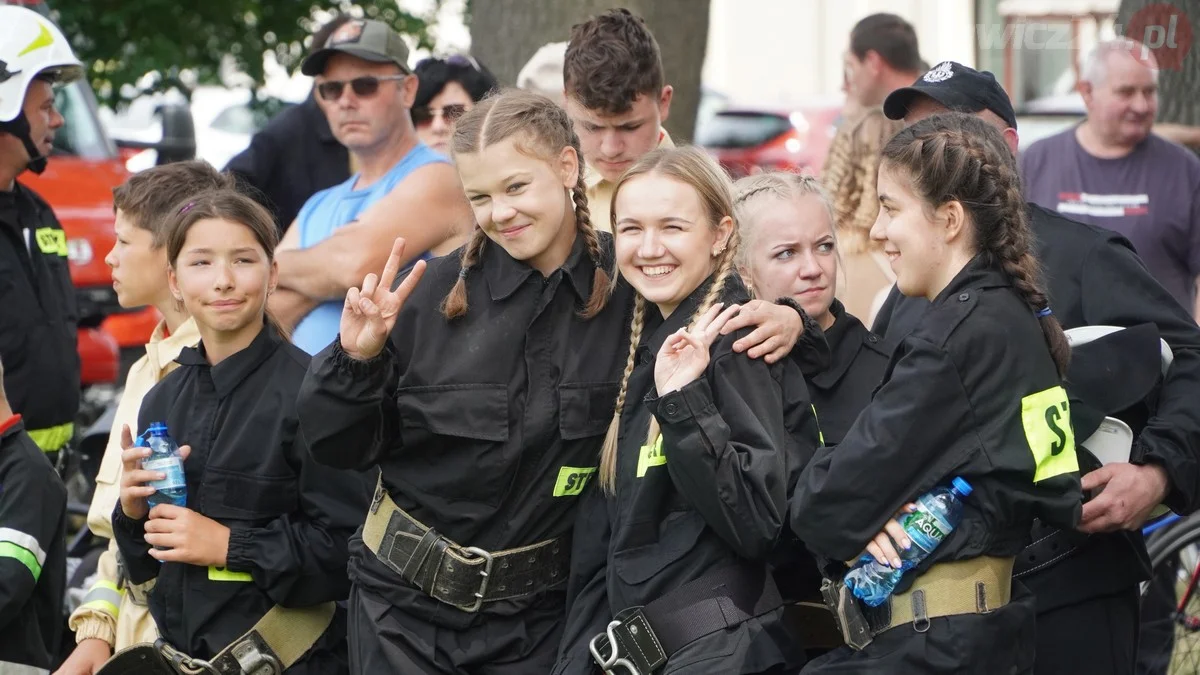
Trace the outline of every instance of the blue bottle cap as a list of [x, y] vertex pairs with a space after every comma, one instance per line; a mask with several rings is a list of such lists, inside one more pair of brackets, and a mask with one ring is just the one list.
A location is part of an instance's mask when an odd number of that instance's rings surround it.
[[955, 477], [952, 482], [953, 486], [959, 493], [965, 497], [972, 493], [973, 489], [969, 483], [964, 479], [960, 477]]
[[147, 432], [149, 435], [160, 436], [167, 435], [168, 430], [165, 422], [153, 422], [148, 426]]

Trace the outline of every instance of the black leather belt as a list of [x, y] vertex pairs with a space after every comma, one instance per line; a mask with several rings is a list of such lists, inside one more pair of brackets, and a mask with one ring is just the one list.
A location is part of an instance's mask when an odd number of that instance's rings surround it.
[[1088, 539], [1089, 535], [1078, 531], [1061, 529], [1044, 523], [1040, 520], [1035, 520], [1032, 530], [1032, 543], [1025, 547], [1016, 557], [1013, 576], [1019, 578], [1048, 568], [1071, 554]]
[[379, 555], [380, 560], [429, 595], [443, 602], [460, 607], [477, 609], [482, 602], [516, 598], [554, 587], [566, 581], [569, 573], [569, 547], [559, 539], [545, 541], [526, 547], [492, 553], [473, 547], [460, 547], [431, 528], [426, 529], [398, 509], [392, 516]]
[[650, 675], [663, 666], [672, 654], [700, 637], [735, 626], [751, 618], [763, 615], [782, 606], [783, 600], [771, 576], [763, 569], [754, 570], [747, 566], [735, 565], [723, 568], [686, 584], [643, 607], [629, 608], [616, 615], [604, 633], [597, 635], [590, 641], [589, 648], [594, 659], [606, 673], [617, 675]]
[[432, 597], [467, 612], [477, 612], [485, 602], [522, 597], [564, 584], [569, 574], [570, 552], [568, 543], [559, 538], [493, 553], [476, 547], [463, 547], [421, 523], [397, 506], [379, 483], [362, 532], [363, 543], [385, 565]]

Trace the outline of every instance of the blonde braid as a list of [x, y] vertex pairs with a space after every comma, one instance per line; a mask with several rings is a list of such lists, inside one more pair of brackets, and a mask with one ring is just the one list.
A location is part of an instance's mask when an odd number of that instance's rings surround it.
[[466, 278], [470, 270], [479, 262], [487, 238], [481, 227], [476, 226], [471, 239], [464, 249], [461, 257], [459, 276], [451, 290], [443, 300], [441, 310], [445, 319], [453, 319], [463, 315], [467, 312], [468, 304], [466, 289]]
[[612, 283], [609, 273], [604, 267], [604, 258], [598, 235], [590, 220], [584, 175], [581, 167], [576, 186], [572, 190], [572, 196], [575, 207], [576, 225], [584, 240], [595, 268], [592, 290], [581, 316], [585, 319], [593, 318], [603, 310], [609, 300]]
[[599, 471], [601, 485], [607, 494], [614, 494], [617, 458], [619, 424], [627, 394], [628, 382], [636, 364], [636, 353], [642, 336], [647, 302], [639, 293], [636, 297], [631, 323], [629, 350], [615, 406], [615, 411], [602, 446]]

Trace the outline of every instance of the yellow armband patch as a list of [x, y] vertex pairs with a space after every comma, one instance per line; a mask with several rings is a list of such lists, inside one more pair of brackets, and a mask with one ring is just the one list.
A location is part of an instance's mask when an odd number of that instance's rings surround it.
[[1070, 422], [1070, 410], [1066, 391], [1060, 385], [1027, 396], [1022, 399], [1022, 421], [1027, 441], [1033, 455], [1036, 468], [1034, 478], [1035, 483], [1067, 473], [1079, 470], [1073, 429]]

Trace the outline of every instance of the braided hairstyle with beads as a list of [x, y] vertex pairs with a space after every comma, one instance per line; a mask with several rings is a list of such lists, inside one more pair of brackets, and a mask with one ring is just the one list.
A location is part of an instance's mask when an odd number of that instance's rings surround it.
[[[599, 237], [591, 224], [584, 179], [585, 166], [579, 140], [565, 111], [548, 98], [532, 92], [508, 88], [483, 100], [458, 120], [451, 142], [451, 150], [454, 155], [482, 152], [494, 144], [513, 137], [520, 152], [548, 161], [557, 157], [564, 148], [574, 148], [578, 161], [578, 181], [571, 191], [575, 224], [586, 245], [595, 269], [591, 294], [580, 314], [584, 318], [594, 318], [606, 305], [612, 292], [612, 284], [604, 263], [604, 256]], [[468, 307], [466, 279], [480, 261], [488, 240], [485, 231], [477, 225], [462, 252], [458, 279], [442, 303], [441, 311], [448, 320], [467, 314]]]
[[1033, 236], [1015, 161], [1000, 132], [976, 116], [963, 113], [944, 113], [929, 117], [897, 133], [883, 149], [883, 167], [898, 169], [906, 175], [930, 212], [948, 202], [958, 201], [970, 216], [975, 247], [987, 262], [1002, 269], [1031, 310], [1037, 315], [1047, 344], [1061, 376], [1065, 374], [1070, 354], [1069, 344], [1059, 323], [1048, 311], [1048, 296], [1042, 283], [1040, 266], [1033, 252]]
[[[615, 207], [620, 191], [625, 184], [641, 175], [656, 174], [679, 181], [696, 189], [710, 226], [715, 228], [726, 218], [733, 218], [734, 213], [732, 184], [727, 175], [709, 155], [698, 148], [697, 147], [659, 148], [645, 155], [624, 173], [613, 189], [614, 223], [617, 213]], [[599, 473], [601, 486], [609, 495], [614, 492], [620, 418], [626, 401], [628, 382], [636, 364], [636, 351], [642, 338], [647, 301], [638, 293], [631, 323], [629, 349], [614, 413], [602, 448]], [[713, 281], [689, 322], [689, 327], [720, 299], [728, 278], [735, 270], [735, 261], [739, 248], [739, 233], [735, 223], [726, 242], [718, 247], [720, 251], [713, 259]], [[658, 440], [661, 431], [657, 420], [652, 417], [646, 443], [653, 446]]]

